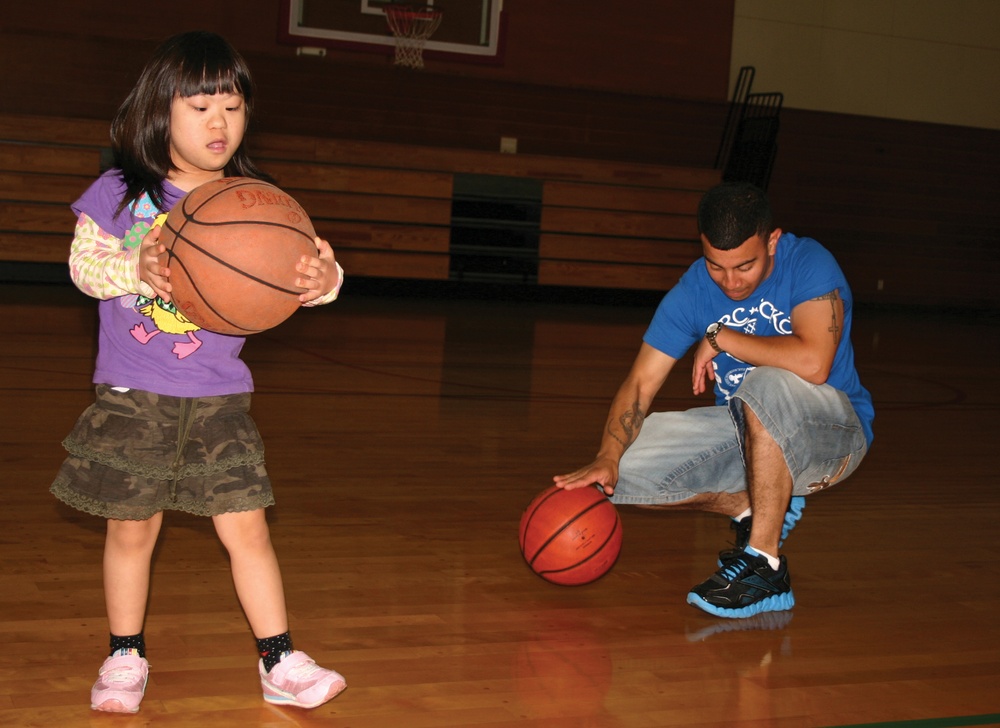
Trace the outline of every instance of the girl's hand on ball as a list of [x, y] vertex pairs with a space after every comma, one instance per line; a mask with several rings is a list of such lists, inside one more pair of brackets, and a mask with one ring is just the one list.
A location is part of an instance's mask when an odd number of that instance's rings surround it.
[[296, 281], [296, 285], [307, 290], [298, 299], [305, 304], [325, 296], [334, 290], [340, 283], [340, 270], [336, 263], [332, 248], [326, 240], [316, 237], [314, 241], [317, 248], [317, 257], [303, 255], [295, 269], [302, 275]]
[[160, 263], [166, 252], [166, 248], [159, 240], [162, 227], [158, 225], [151, 228], [144, 237], [139, 249], [139, 257], [138, 270], [140, 281], [148, 286], [158, 296], [166, 302], [170, 302], [171, 285], [169, 281], [170, 269]]

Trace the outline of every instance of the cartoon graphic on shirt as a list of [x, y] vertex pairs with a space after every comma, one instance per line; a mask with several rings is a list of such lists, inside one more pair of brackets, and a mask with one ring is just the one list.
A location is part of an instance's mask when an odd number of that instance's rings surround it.
[[[142, 345], [146, 345], [156, 336], [162, 333], [172, 335], [184, 336], [186, 340], [174, 343], [172, 351], [180, 360], [191, 355], [201, 347], [202, 343], [195, 334], [201, 328], [184, 316], [173, 303], [167, 302], [158, 296], [129, 295], [122, 297], [121, 302], [124, 307], [132, 308], [151, 320], [154, 329], [148, 331], [143, 323], [135, 324], [130, 331], [131, 336]], [[145, 235], [153, 226], [162, 224], [166, 214], [157, 215], [152, 225], [146, 220], [140, 220], [127, 232], [122, 241], [123, 247], [130, 250], [138, 247]], [[146, 194], [136, 202], [136, 209], [146, 214], [155, 215], [155, 209]]]
[[161, 333], [186, 336], [187, 341], [175, 343], [172, 351], [180, 360], [185, 358], [201, 347], [202, 343], [193, 333], [201, 329], [189, 320], [171, 303], [166, 302], [158, 296], [152, 299], [140, 295], [136, 302], [135, 309], [151, 320], [155, 328], [148, 332], [143, 324], [136, 324], [130, 331], [131, 335], [140, 343], [145, 345], [155, 336]]

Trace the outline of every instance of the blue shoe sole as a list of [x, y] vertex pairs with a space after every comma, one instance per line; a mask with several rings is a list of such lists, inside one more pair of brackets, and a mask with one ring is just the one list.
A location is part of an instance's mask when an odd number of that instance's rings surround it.
[[782, 594], [777, 594], [741, 608], [734, 609], [728, 608], [721, 608], [706, 601], [696, 593], [690, 592], [687, 597], [688, 603], [718, 617], [731, 618], [745, 618], [764, 612], [789, 610], [793, 607], [795, 602], [793, 593], [790, 591]]
[[784, 518], [782, 530], [780, 538], [779, 547], [781, 546], [788, 535], [800, 519], [806, 504], [806, 498], [803, 496], [793, 496], [790, 501], [789, 505]]

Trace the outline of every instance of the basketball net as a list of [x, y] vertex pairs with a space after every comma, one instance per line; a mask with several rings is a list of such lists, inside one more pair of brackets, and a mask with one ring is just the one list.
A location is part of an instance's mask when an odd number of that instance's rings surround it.
[[429, 6], [406, 6], [393, 4], [383, 7], [389, 27], [395, 39], [395, 65], [418, 69], [424, 67], [423, 52], [427, 39], [434, 33], [440, 24], [443, 13]]

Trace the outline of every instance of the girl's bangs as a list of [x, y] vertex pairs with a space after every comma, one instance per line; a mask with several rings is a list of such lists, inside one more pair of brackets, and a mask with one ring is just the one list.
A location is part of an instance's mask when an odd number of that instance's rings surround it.
[[202, 94], [211, 95], [222, 93], [236, 93], [245, 97], [249, 89], [249, 76], [241, 73], [238, 69], [233, 66], [232, 59], [228, 59], [223, 63], [213, 63], [210, 58], [200, 67], [189, 67], [186, 63], [177, 80], [177, 93], [182, 97], [189, 97]]

